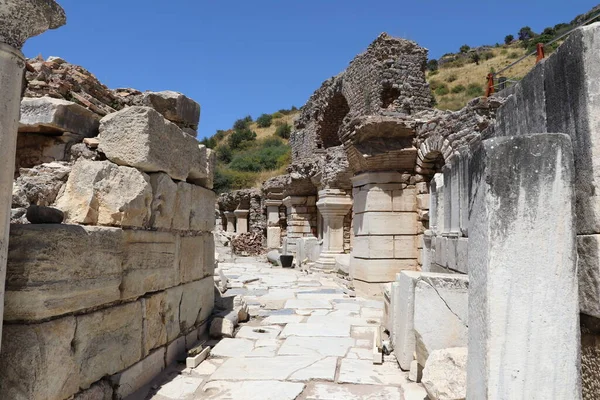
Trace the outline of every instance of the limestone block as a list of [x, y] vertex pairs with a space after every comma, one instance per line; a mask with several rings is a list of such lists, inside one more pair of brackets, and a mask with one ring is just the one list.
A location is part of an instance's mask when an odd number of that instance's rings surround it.
[[417, 234], [417, 213], [409, 212], [368, 212], [360, 214], [356, 214], [353, 223], [353, 227], [355, 236], [370, 235], [408, 235]]
[[466, 274], [468, 273], [468, 238], [458, 238], [456, 249], [456, 271]]
[[180, 305], [182, 302], [183, 286], [178, 286], [165, 290], [166, 296], [161, 315], [165, 317], [160, 319], [166, 328], [167, 336], [167, 341], [170, 342], [178, 338], [181, 333], [180, 313]]
[[267, 248], [272, 249], [276, 249], [281, 247], [281, 228], [279, 227], [268, 227], [267, 230]]
[[153, 292], [175, 286], [180, 282], [179, 275], [179, 237], [172, 233], [164, 232], [123, 230], [124, 243], [123, 276], [121, 287], [121, 299], [128, 299], [134, 298], [149, 292]]
[[137, 391], [145, 385], [150, 383], [154, 378], [158, 377], [161, 372], [165, 367], [165, 348], [163, 347], [155, 351], [145, 358], [124, 371], [112, 376], [111, 381], [116, 388], [115, 390], [117, 398], [123, 399]]
[[359, 213], [367, 211], [382, 211], [387, 212], [392, 211], [392, 191], [386, 191], [379, 189], [365, 190], [367, 189], [362, 189], [354, 196], [354, 205], [355, 213]]
[[419, 209], [423, 209], [428, 210], [430, 205], [430, 196], [427, 194], [418, 194], [416, 199], [417, 201], [417, 208]]
[[415, 235], [408, 235], [406, 236], [394, 236], [394, 258], [411, 259], [418, 258], [419, 254], [418, 247], [419, 237]]
[[21, 102], [21, 110], [19, 126], [19, 132], [40, 133], [54, 135], [60, 135], [65, 132], [73, 133], [87, 137], [92, 137], [98, 135], [99, 123], [99, 117], [91, 111], [75, 103], [61, 99], [46, 97], [40, 98], [24, 98]]
[[394, 258], [394, 236], [359, 236], [354, 239], [353, 254], [356, 257], [368, 259], [375, 259], [380, 258], [385, 259]]
[[581, 312], [600, 319], [600, 235], [582, 235], [577, 237], [578, 268], [579, 282], [579, 302]]
[[76, 395], [73, 400], [113, 400], [113, 390], [111, 385], [107, 381], [103, 380], [93, 385], [88, 389], [81, 392]]
[[168, 312], [167, 297], [167, 292], [163, 291], [142, 299], [143, 325], [143, 355], [147, 355], [150, 351], [167, 343], [167, 339], [166, 312]]
[[152, 196], [150, 226], [154, 228], [171, 229], [173, 222], [174, 215], [180, 212], [182, 210], [176, 209], [176, 201], [178, 184], [173, 181], [166, 173], [157, 173], [155, 174], [150, 174], [150, 183], [151, 183], [153, 198]]
[[180, 250], [179, 265], [181, 281], [183, 283], [199, 280], [208, 276], [212, 276], [214, 272], [214, 262], [210, 263], [209, 254], [213, 254], [214, 260], [214, 246], [210, 246], [212, 234], [205, 234], [198, 236], [180, 237]]
[[[109, 160], [117, 164], [134, 167], [146, 172], [166, 172], [172, 179], [183, 181], [207, 178], [206, 149], [202, 155], [197, 140], [184, 132], [176, 125], [166, 120], [153, 108], [136, 106], [127, 108], [107, 116], [100, 121], [99, 150], [105, 154]], [[128, 145], [123, 145], [125, 140]]]
[[191, 185], [191, 198], [190, 223], [190, 230], [210, 232], [215, 229], [215, 212], [216, 196], [214, 192], [208, 189], [195, 185]]
[[432, 352], [423, 371], [422, 383], [426, 390], [429, 397], [434, 400], [464, 400], [466, 396], [467, 362], [467, 347], [460, 348], [450, 348], [437, 350]]
[[172, 223], [172, 229], [186, 231], [190, 229], [190, 218], [192, 207], [192, 185], [184, 182], [177, 182], [177, 188], [173, 218]]
[[421, 274], [415, 288], [414, 325], [416, 340], [417, 361], [423, 366], [432, 351], [453, 347], [466, 347], [468, 330], [468, 279], [467, 275], [451, 274]]
[[457, 266], [458, 258], [457, 250], [458, 244], [458, 238], [453, 238], [445, 238], [446, 247], [446, 251], [447, 267], [448, 268], [455, 271], [458, 269], [458, 264]]
[[190, 328], [206, 320], [211, 315], [214, 305], [214, 278], [211, 276], [202, 280], [182, 285], [183, 293], [180, 309], [180, 324], [182, 331]]
[[121, 282], [123, 249], [122, 244], [122, 230], [114, 228], [90, 227], [74, 225], [11, 225], [7, 269], [4, 319], [8, 321], [21, 320], [38, 320], [69, 313], [116, 301], [120, 296], [119, 286]]
[[394, 291], [392, 294], [392, 304], [394, 328], [392, 339], [394, 346], [394, 353], [399, 364], [402, 369], [408, 371], [414, 358], [414, 354], [416, 350], [416, 339], [414, 329], [414, 312], [415, 290], [416, 283], [421, 274], [418, 272], [404, 271], [397, 275], [397, 280], [392, 287]]
[[70, 157], [69, 151], [82, 140], [82, 136], [74, 134], [66, 133], [59, 136], [52, 136], [43, 134], [31, 133], [20, 133], [17, 138], [16, 157], [15, 165], [16, 169], [27, 168], [32, 168], [41, 164], [50, 163], [57, 161], [68, 161]]
[[17, 49], [21, 49], [22, 46], [28, 38], [39, 35], [49, 29], [54, 29], [58, 28], [66, 23], [66, 18], [64, 10], [53, 0], [34, 0], [26, 2], [11, 0], [3, 2], [0, 8], [0, 42], [4, 43]]
[[469, 251], [469, 348], [467, 398], [499, 399], [504, 398], [552, 398], [579, 399], [581, 395], [579, 364], [579, 342], [573, 339], [579, 336], [578, 314], [579, 310], [574, 222], [573, 154], [570, 139], [565, 135], [551, 133], [508, 137], [485, 140], [476, 148], [469, 165], [473, 197], [470, 201]]
[[398, 212], [417, 212], [416, 189], [412, 188], [407, 188], [403, 190], [393, 190], [393, 211]]
[[79, 385], [78, 366], [73, 356], [71, 345], [75, 334], [76, 324], [74, 317], [70, 316], [41, 324], [25, 325], [7, 325], [3, 326], [2, 349], [0, 356], [0, 391], [2, 398], [14, 400], [32, 400], [65, 399], [79, 391]]
[[150, 92], [144, 93], [142, 103], [146, 106], [152, 107], [161, 114], [168, 120], [185, 127], [189, 127], [196, 130], [198, 127], [200, 116], [200, 105], [191, 99], [180, 93], [172, 91], [163, 91], [161, 92]]
[[173, 364], [177, 361], [184, 361], [186, 358], [185, 336], [181, 336], [176, 340], [169, 344], [166, 349], [165, 363], [167, 367]]
[[131, 366], [142, 358], [142, 309], [141, 302], [135, 302], [83, 315], [77, 317], [77, 327], [73, 344], [73, 350], [76, 362], [79, 368], [80, 382], [80, 387], [87, 388], [104, 376], [114, 374]]
[[583, 400], [595, 400], [600, 392], [600, 320], [596, 318], [585, 315], [581, 315], [581, 361], [582, 383], [582, 394]]
[[83, 224], [137, 227], [143, 227], [147, 225], [150, 219], [151, 212], [152, 192], [149, 176], [133, 168], [118, 166], [108, 161], [99, 161], [80, 160], [74, 164], [63, 193], [57, 200], [56, 207], [65, 212], [68, 222]]
[[354, 279], [369, 282], [390, 282], [394, 281], [396, 274], [406, 270], [416, 270], [418, 266], [416, 259], [412, 260], [408, 259], [362, 259], [353, 256], [350, 265], [350, 276]]
[[35, 204], [41, 206], [49, 206], [53, 204], [56, 198], [67, 179], [71, 170], [70, 166], [64, 163], [56, 162], [51, 162], [28, 169], [21, 169], [18, 177], [13, 184], [12, 201], [12, 208], [23, 207], [27, 207], [31, 204]]

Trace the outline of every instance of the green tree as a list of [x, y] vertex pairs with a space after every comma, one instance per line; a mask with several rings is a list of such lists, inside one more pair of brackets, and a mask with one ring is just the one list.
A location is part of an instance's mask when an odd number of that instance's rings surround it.
[[506, 45], [510, 44], [514, 40], [514, 36], [510, 34], [506, 36], [505, 35], [504, 42]]
[[229, 136], [228, 141], [229, 146], [234, 150], [241, 147], [242, 143], [247, 142], [254, 141], [257, 136], [255, 132], [246, 127], [245, 129], [236, 130]]
[[258, 127], [265, 128], [270, 127], [272, 123], [273, 116], [269, 114], [263, 114], [258, 117], [256, 121]]
[[434, 59], [430, 59], [427, 63], [427, 67], [430, 71], [434, 71], [438, 70], [439, 64], [438, 65], [438, 60]]
[[216, 155], [218, 160], [224, 164], [226, 164], [230, 163], [233, 156], [233, 153], [231, 147], [230, 147], [226, 144], [220, 144], [216, 149]]
[[291, 134], [291, 126], [287, 123], [284, 124], [279, 126], [276, 130], [275, 134], [280, 137], [288, 140]]
[[535, 34], [532, 29], [528, 26], [526, 26], [520, 29], [518, 34], [519, 40], [526, 41], [534, 37], [536, 35]]
[[469, 46], [465, 44], [466, 45], [461, 46], [460, 49], [460, 53], [466, 53], [471, 49], [470, 46]]

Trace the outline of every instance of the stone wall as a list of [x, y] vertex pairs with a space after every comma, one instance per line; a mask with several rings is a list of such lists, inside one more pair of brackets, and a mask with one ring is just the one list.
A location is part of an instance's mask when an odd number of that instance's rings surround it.
[[[30, 144], [17, 148], [17, 160], [29, 160], [20, 164], [13, 191], [13, 223], [10, 232], [0, 373], [0, 392], [7, 398], [18, 400], [85, 398], [124, 398], [143, 386], [195, 344], [204, 332], [214, 304], [214, 251], [215, 195], [212, 189], [214, 155], [166, 116], [188, 127], [197, 126], [199, 115], [185, 111], [199, 109], [196, 103], [177, 94], [180, 101], [128, 107], [103, 117], [76, 104], [47, 97], [23, 100], [19, 142]], [[26, 154], [36, 148], [50, 148], [43, 156]]]

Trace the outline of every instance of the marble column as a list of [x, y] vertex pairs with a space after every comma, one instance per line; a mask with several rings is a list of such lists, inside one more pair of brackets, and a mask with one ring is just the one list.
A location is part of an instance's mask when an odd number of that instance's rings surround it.
[[[40, 34], [49, 29], [57, 28], [65, 24], [66, 18], [63, 9], [52, 0], [5, 0], [0, 3], [0, 161], [1, 165], [0, 170], [0, 316], [3, 316], [4, 293], [12, 195], [16, 146], [23, 78], [25, 67], [25, 58], [20, 50], [25, 41], [29, 38]], [[1, 337], [2, 318], [0, 318], [0, 335]]]
[[235, 210], [234, 212], [236, 219], [236, 232], [239, 233], [244, 233], [248, 232], [248, 218], [249, 210]]
[[267, 209], [267, 245], [268, 249], [276, 249], [281, 247], [281, 228], [279, 224], [280, 217], [279, 214], [279, 209], [282, 204], [282, 200], [272, 200], [268, 199], [264, 202]]
[[323, 219], [323, 244], [321, 254], [314, 267], [326, 270], [333, 270], [335, 266], [335, 257], [340, 254], [344, 254], [344, 241], [343, 226], [344, 218], [348, 213], [352, 207], [352, 199], [344, 190], [330, 189], [326, 189], [319, 192], [319, 199], [316, 204]]
[[227, 222], [227, 227], [226, 231], [229, 232], [234, 232], [236, 231], [235, 220], [235, 215], [233, 212], [227, 211], [223, 213], [224, 214], [226, 218]]

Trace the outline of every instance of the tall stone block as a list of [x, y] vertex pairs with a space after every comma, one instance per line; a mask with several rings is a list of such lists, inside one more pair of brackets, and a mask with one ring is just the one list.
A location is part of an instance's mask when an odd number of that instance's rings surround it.
[[468, 251], [469, 277], [469, 350], [467, 399], [581, 399], [579, 330], [574, 213], [573, 154], [570, 138], [562, 134], [538, 134], [485, 140], [476, 149], [470, 162], [471, 180], [471, 194]]

